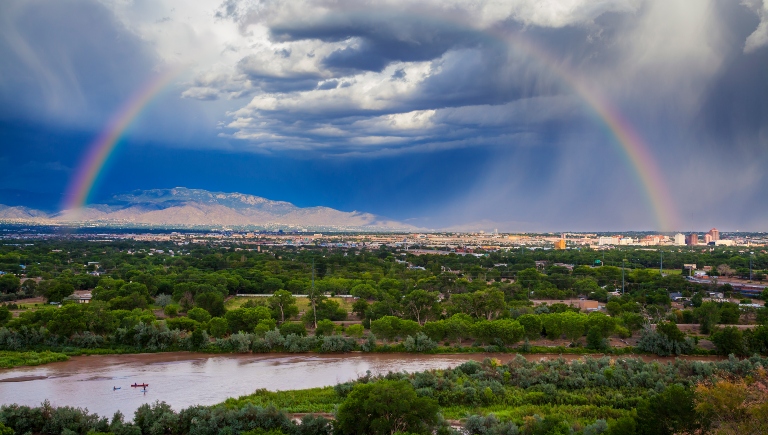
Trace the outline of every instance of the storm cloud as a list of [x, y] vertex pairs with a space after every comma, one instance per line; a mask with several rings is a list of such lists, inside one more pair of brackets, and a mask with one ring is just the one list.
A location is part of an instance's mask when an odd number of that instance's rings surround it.
[[[435, 228], [474, 223], [506, 229], [659, 229], [646, 190], [630, 162], [594, 102], [607, 102], [637, 133], [662, 172], [661, 184], [674, 199], [674, 229], [717, 226], [726, 229], [764, 229], [768, 222], [766, 201], [768, 146], [768, 0], [639, 0], [381, 1], [373, 5], [350, 0], [228, 0], [215, 5], [199, 0], [179, 4], [170, 0], [114, 2], [81, 0], [67, 3], [40, 1], [3, 3], [0, 36], [0, 112], [7, 130], [12, 120], [95, 132], [137, 90], [157, 73], [174, 66], [185, 71], [157, 101], [155, 115], [136, 122], [131, 134], [152, 145], [212, 153], [238, 153], [297, 162], [332, 161], [340, 181], [361, 165], [390, 165], [416, 159], [463, 180], [461, 186], [431, 199], [428, 205], [398, 202], [395, 190], [376, 203], [339, 200], [329, 206], [372, 207], [379, 213]], [[338, 194], [359, 200], [378, 182], [372, 177]], [[271, 196], [255, 171], [253, 185], [230, 189]], [[477, 157], [463, 172], [456, 156], [474, 153]], [[422, 179], [409, 188], [429, 190], [434, 185]], [[0, 188], [19, 189], [18, 185], [0, 179]], [[298, 192], [288, 200], [311, 201]]]

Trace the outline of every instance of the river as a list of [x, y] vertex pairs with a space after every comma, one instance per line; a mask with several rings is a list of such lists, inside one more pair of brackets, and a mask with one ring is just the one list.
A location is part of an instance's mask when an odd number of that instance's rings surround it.
[[[47, 399], [53, 406], [69, 406], [85, 408], [100, 415], [110, 417], [119, 409], [129, 420], [140, 405], [164, 400], [177, 411], [193, 405], [213, 405], [231, 397], [238, 397], [262, 388], [274, 391], [300, 389], [327, 386], [355, 379], [369, 371], [376, 374], [398, 371], [412, 372], [456, 366], [468, 360], [481, 360], [490, 356], [505, 362], [513, 358], [514, 354], [467, 354], [445, 355], [381, 354], [357, 353], [332, 355], [324, 354], [207, 354], [176, 352], [152, 354], [92, 356], [73, 357], [65, 362], [52, 363], [41, 366], [0, 370], [0, 404], [16, 403], [36, 407]], [[560, 355], [526, 355], [531, 360], [555, 358]], [[135, 383], [149, 383], [147, 391], [129, 386]], [[563, 355], [569, 360], [580, 356]], [[707, 356], [693, 358], [708, 361]]]

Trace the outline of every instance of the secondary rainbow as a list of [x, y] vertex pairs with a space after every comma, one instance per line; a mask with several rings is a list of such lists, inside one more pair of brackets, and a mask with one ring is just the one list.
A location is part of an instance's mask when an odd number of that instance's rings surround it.
[[112, 118], [106, 127], [89, 147], [68, 187], [67, 193], [65, 197], [65, 210], [76, 210], [84, 207], [101, 171], [109, 159], [125, 131], [149, 103], [167, 86], [180, 74], [182, 68], [174, 68], [157, 75], [148, 82], [126, 102]]

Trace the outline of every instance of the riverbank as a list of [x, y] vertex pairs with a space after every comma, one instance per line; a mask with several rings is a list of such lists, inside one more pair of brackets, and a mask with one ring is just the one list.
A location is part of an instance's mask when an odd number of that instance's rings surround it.
[[69, 356], [62, 353], [47, 351], [38, 352], [32, 351], [23, 352], [7, 351], [0, 351], [0, 368], [5, 369], [26, 366], [36, 366], [46, 364], [53, 362], [59, 362], [68, 360]]
[[[346, 352], [328, 352], [314, 351], [287, 353], [279, 350], [260, 352], [235, 352], [212, 348], [199, 351], [187, 351], [182, 349], [152, 350], [128, 347], [108, 348], [87, 348], [57, 347], [46, 349], [37, 348], [27, 351], [0, 351], [3, 358], [0, 362], [0, 368], [8, 368], [28, 366], [36, 366], [53, 362], [65, 361], [68, 357], [102, 355], [176, 354], [219, 355], [279, 355], [283, 354], [296, 355], [319, 355], [364, 353], [358, 350]], [[552, 355], [565, 356], [569, 359], [582, 356], [605, 356], [641, 358], [645, 360], [664, 359], [676, 357], [660, 357], [654, 354], [640, 352], [634, 347], [614, 347], [606, 351], [595, 350], [582, 347], [550, 346], [523, 346], [511, 348], [492, 346], [481, 347], [465, 346], [442, 346], [425, 352], [408, 352], [401, 342], [395, 344], [381, 344], [366, 353], [375, 354], [436, 355], [478, 355], [482, 357], [494, 354], [505, 355], [521, 354], [534, 360], [539, 356], [548, 360]], [[726, 358], [704, 349], [698, 349], [696, 354], [675, 356], [683, 359], [715, 361]]]

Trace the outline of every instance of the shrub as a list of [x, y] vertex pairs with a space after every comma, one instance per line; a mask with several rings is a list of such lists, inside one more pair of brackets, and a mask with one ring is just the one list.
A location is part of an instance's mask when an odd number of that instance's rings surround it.
[[404, 348], [409, 352], [423, 352], [432, 350], [437, 347], [437, 343], [429, 338], [428, 336], [421, 332], [413, 336], [408, 336], [404, 342]]
[[199, 307], [195, 307], [187, 312], [187, 317], [200, 323], [207, 323], [212, 317], [210, 313], [204, 309]]
[[414, 388], [409, 381], [382, 380], [374, 383], [356, 385], [352, 391], [338, 408], [336, 415], [336, 428], [341, 435], [363, 434], [382, 435], [398, 432], [405, 432], [417, 434], [430, 434], [437, 425], [438, 421], [438, 404], [434, 399], [423, 397], [418, 397]]
[[294, 334], [300, 336], [306, 336], [307, 332], [306, 328], [302, 323], [290, 322], [284, 322], [279, 326], [281, 333], [285, 336], [289, 336], [287, 335]]
[[323, 336], [320, 351], [323, 352], [329, 353], [338, 352], [348, 352], [353, 350], [355, 346], [355, 341], [338, 335], [332, 335], [328, 336]]
[[318, 321], [317, 326], [315, 333], [316, 336], [325, 336], [333, 334], [336, 325], [330, 320], [326, 319]]
[[347, 334], [352, 337], [359, 338], [363, 336], [364, 330], [363, 326], [359, 324], [353, 324], [348, 327], [346, 331]]
[[165, 315], [172, 318], [177, 316], [179, 311], [179, 306], [174, 304], [169, 304], [165, 306], [163, 310]]
[[208, 323], [208, 330], [211, 335], [216, 338], [220, 338], [224, 336], [227, 332], [229, 328], [228, 324], [226, 319], [219, 317], [212, 317]]

